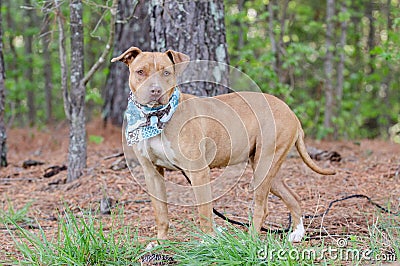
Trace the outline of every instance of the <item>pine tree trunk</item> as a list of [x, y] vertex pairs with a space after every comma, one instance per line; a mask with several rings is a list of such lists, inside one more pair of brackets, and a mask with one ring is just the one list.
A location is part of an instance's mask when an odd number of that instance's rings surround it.
[[[384, 89], [384, 93], [383, 102], [387, 109], [387, 111], [382, 113], [382, 117], [379, 130], [381, 136], [387, 136], [389, 127], [391, 122], [391, 115], [392, 105], [390, 100], [392, 96], [391, 93], [391, 85], [393, 78], [393, 73], [396, 73], [393, 69], [392, 64], [387, 65], [388, 70], [387, 74], [383, 80], [381, 87]], [[387, 21], [386, 26], [386, 30], [388, 33], [392, 30], [393, 23], [391, 15], [391, 0], [386, 1], [385, 13]], [[388, 38], [387, 42], [390, 43], [391, 41], [391, 36], [392, 35], [388, 34]]]
[[[229, 64], [226, 41], [224, 18], [224, 6], [222, 0], [199, 1], [169, 1], [151, 0], [151, 46], [152, 50], [162, 52], [171, 49], [184, 53], [190, 56], [191, 60], [210, 60]], [[228, 88], [217, 84], [213, 84], [206, 82], [197, 82], [193, 84], [180, 85], [181, 90], [184, 92], [202, 96], [212, 96], [228, 92]], [[228, 84], [228, 75], [222, 74], [220, 78], [217, 82], [221, 84]]]
[[[2, 21], [2, 16], [0, 11], [0, 169], [2, 167], [6, 167], [7, 165], [7, 158], [6, 141], [7, 137], [5, 123], [4, 119], [5, 101], [5, 86], [4, 81], [5, 77], [4, 72], [5, 74], [3, 55]], [[2, 5], [1, 0], [0, 1], [0, 10]]]
[[[149, 10], [149, 0], [120, 0], [118, 4], [118, 8], [115, 40], [114, 42], [113, 57], [116, 57], [127, 49], [132, 46], [138, 47], [144, 51], [150, 51], [150, 37], [149, 33], [150, 29], [150, 19], [148, 14]], [[123, 114], [126, 108], [127, 100], [129, 93], [129, 89], [128, 82], [129, 72], [124, 64], [111, 64], [110, 68], [110, 72], [107, 79], [105, 91], [103, 93], [105, 101], [103, 108], [103, 114], [106, 121], [110, 119], [113, 125], [121, 125], [123, 120]]]
[[[245, 37], [246, 39], [244, 32], [244, 27], [248, 27], [245, 23], [247, 22], [243, 21], [237, 20], [236, 25], [239, 29], [238, 36], [238, 42], [237, 46], [240, 51], [241, 51], [244, 46], [245, 42]], [[239, 13], [243, 12], [245, 5], [245, 1], [247, 0], [239, 0], [238, 3], [238, 7]]]
[[[32, 126], [35, 124], [36, 117], [35, 98], [35, 94], [34, 87], [30, 86], [33, 84], [33, 75], [32, 48], [33, 37], [31, 33], [24, 37], [25, 50], [26, 60], [27, 60], [24, 74], [25, 78], [28, 82], [25, 83], [29, 85], [26, 88], [27, 95], [28, 117], [29, 125]], [[34, 27], [34, 18], [33, 20], [34, 13], [30, 9], [26, 9], [25, 15], [28, 21], [27, 27], [30, 28]], [[30, 0], [25, 0], [25, 6], [31, 6]]]
[[[337, 83], [337, 98], [339, 102], [338, 101], [339, 105], [341, 101], [343, 96], [344, 75], [345, 63], [345, 53], [344, 48], [346, 44], [348, 23], [346, 20], [341, 22], [341, 32], [339, 44], [340, 49], [339, 50], [339, 60], [337, 70], [338, 68]], [[342, 3], [341, 11], [342, 13], [346, 13], [347, 12], [347, 8], [345, 3]]]
[[53, 88], [52, 79], [52, 64], [50, 44], [51, 42], [51, 34], [49, 25], [51, 22], [50, 11], [52, 7], [52, 1], [46, 1], [44, 7], [45, 11], [44, 22], [42, 30], [43, 40], [43, 50], [44, 70], [43, 68], [45, 82], [44, 87], [45, 91], [46, 111], [46, 122], [51, 123], [53, 119], [52, 108], [52, 92]]
[[86, 145], [87, 147], [86, 138], [85, 111], [85, 87], [82, 82], [84, 75], [84, 60], [83, 31], [82, 10], [83, 8], [81, 0], [72, 0], [70, 3], [70, 19], [71, 41], [71, 84], [69, 108], [70, 128], [70, 136], [68, 156], [68, 173], [67, 182], [70, 182], [80, 177], [84, 168], [86, 168]]
[[333, 69], [333, 42], [334, 24], [335, 0], [327, 0], [327, 14], [326, 21], [327, 25], [326, 34], [326, 49], [325, 66], [324, 64], [325, 70], [325, 106], [324, 123], [324, 127], [328, 129], [332, 127], [332, 119], [334, 107], [335, 99], [332, 79]]
[[366, 5], [366, 17], [368, 18], [369, 22], [369, 28], [367, 46], [368, 44], [368, 53], [370, 56], [369, 65], [370, 69], [368, 74], [373, 74], [375, 71], [375, 67], [374, 63], [375, 59], [375, 55], [374, 53], [370, 53], [375, 47], [375, 28], [374, 7], [374, 3], [373, 1], [369, 1]]
[[271, 47], [271, 51], [275, 58], [276, 59], [272, 61], [272, 67], [274, 71], [279, 76], [279, 72], [278, 65], [280, 61], [280, 57], [278, 51], [278, 49], [275, 37], [274, 28], [275, 30], [274, 21], [275, 17], [274, 12], [274, 3], [275, 2], [271, 1], [268, 4], [268, 14], [269, 12], [268, 19], [268, 31], [270, 42]]
[[[339, 60], [337, 68], [337, 76], [336, 97], [335, 112], [335, 116], [339, 116], [340, 114], [341, 106], [343, 95], [344, 80], [345, 60], [345, 53], [344, 48], [346, 44], [347, 34], [348, 22], [349, 21], [345, 20], [341, 22], [341, 32], [339, 44]], [[346, 13], [347, 11], [347, 7], [345, 2], [343, 2], [341, 7], [341, 11], [342, 13]], [[334, 138], [337, 139], [339, 134], [337, 126], [335, 124]]]
[[[6, 42], [12, 56], [10, 61], [7, 66], [7, 70], [11, 72], [16, 71], [19, 73], [20, 69], [20, 65], [18, 63], [21, 59], [20, 60], [14, 41], [17, 34], [18, 36], [18, 27], [15, 18], [12, 13], [13, 7], [13, 1], [4, 1], [3, 9], [5, 8], [6, 11], [4, 19], [5, 21], [4, 25], [7, 25], [8, 33], [8, 38], [4, 39], [4, 42]], [[18, 125], [25, 125], [25, 115], [21, 112], [16, 112], [11, 119], [11, 124], [14, 124], [14, 120]], [[13, 109], [20, 110], [22, 103], [22, 97], [19, 96], [14, 98], [13, 105]], [[24, 77], [20, 75], [12, 75], [12, 79], [14, 80], [15, 84], [20, 84], [20, 79], [23, 79]]]
[[[285, 25], [287, 18], [287, 12], [289, 0], [285, 0], [282, 6], [280, 6], [278, 1], [271, 0], [268, 4], [268, 31], [271, 47], [271, 51], [273, 54], [275, 59], [272, 63], [272, 66], [277, 76], [279, 83], [283, 84], [287, 82], [289, 77], [287, 71], [283, 69], [283, 59], [285, 52], [285, 46], [283, 38], [285, 34]], [[275, 33], [276, 25], [275, 21], [278, 21], [280, 24], [280, 29], [281, 29], [279, 34]], [[275, 84], [271, 84], [271, 88], [275, 87]]]

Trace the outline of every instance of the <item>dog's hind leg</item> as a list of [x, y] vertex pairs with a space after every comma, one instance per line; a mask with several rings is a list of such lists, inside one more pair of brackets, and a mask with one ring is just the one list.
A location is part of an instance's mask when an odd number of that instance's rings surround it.
[[265, 165], [253, 163], [254, 175], [254, 202], [253, 225], [254, 229], [259, 232], [265, 220], [268, 215], [268, 195], [271, 189], [272, 184], [272, 180], [279, 169], [280, 165], [273, 165], [269, 170], [265, 168]]
[[289, 235], [289, 241], [294, 242], [300, 242], [304, 235], [305, 231], [303, 224], [302, 217], [302, 212], [301, 207], [299, 201], [299, 196], [293, 191], [289, 188], [282, 178], [278, 174], [272, 182], [271, 192], [282, 200], [290, 211], [292, 219], [292, 223], [294, 231]]
[[[278, 142], [289, 143], [286, 145], [275, 146], [275, 142], [271, 142], [265, 141], [261, 150], [260, 146], [257, 147], [254, 158], [252, 161], [252, 165], [254, 170], [254, 184], [255, 190], [254, 195], [255, 207], [254, 205], [253, 223], [254, 229], [260, 231], [263, 223], [268, 215], [268, 195], [270, 191], [279, 193], [287, 204], [293, 202], [291, 201], [297, 202], [296, 197], [289, 191], [287, 187], [279, 182], [279, 176], [277, 181], [276, 176], [291, 146], [289, 141], [281, 141]], [[297, 211], [297, 206], [293, 205], [293, 209]], [[284, 135], [280, 135], [280, 137], [285, 137]]]

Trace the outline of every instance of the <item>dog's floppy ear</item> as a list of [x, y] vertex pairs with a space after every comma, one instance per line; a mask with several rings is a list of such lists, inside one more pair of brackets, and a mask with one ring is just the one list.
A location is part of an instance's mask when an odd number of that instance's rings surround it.
[[171, 50], [169, 50], [165, 52], [173, 63], [174, 63], [177, 74], [181, 74], [187, 66], [189, 64], [186, 64], [190, 61], [190, 57], [188, 55], [178, 52]]
[[138, 55], [143, 52], [138, 48], [136, 47], [131, 47], [119, 56], [111, 59], [111, 62], [121, 61], [122, 62], [129, 66], [129, 65], [136, 57]]

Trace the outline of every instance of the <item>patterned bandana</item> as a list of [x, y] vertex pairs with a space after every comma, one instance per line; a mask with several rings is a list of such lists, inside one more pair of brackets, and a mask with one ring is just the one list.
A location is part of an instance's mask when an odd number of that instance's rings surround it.
[[131, 146], [141, 141], [155, 136], [161, 133], [164, 128], [166, 124], [171, 118], [178, 106], [180, 95], [178, 88], [175, 88], [173, 93], [167, 104], [153, 108], [141, 105], [136, 101], [134, 96], [132, 92], [130, 92], [127, 109], [125, 113], [127, 124], [125, 130], [125, 135], [128, 146]]

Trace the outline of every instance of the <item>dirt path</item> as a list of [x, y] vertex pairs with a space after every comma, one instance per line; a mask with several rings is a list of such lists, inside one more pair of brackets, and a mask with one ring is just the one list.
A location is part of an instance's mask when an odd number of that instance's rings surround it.
[[[51, 130], [15, 129], [8, 132], [9, 166], [0, 172], [0, 183], [1, 207], [6, 210], [9, 201], [16, 209], [32, 202], [28, 216], [37, 218], [41, 225], [46, 227], [47, 234], [54, 234], [57, 230], [57, 216], [60, 210], [64, 210], [66, 205], [77, 211], [81, 209], [98, 209], [101, 198], [107, 196], [124, 205], [125, 223], [138, 227], [141, 237], [155, 236], [155, 226], [149, 197], [133, 179], [128, 169], [112, 170], [112, 165], [124, 157], [105, 159], [105, 157], [122, 152], [121, 139], [121, 132], [119, 128], [104, 128], [100, 122], [89, 124], [88, 131], [89, 135], [103, 136], [104, 140], [100, 145], [90, 141], [88, 149], [88, 167], [81, 179], [65, 185], [66, 170], [49, 178], [42, 177], [49, 166], [66, 164], [66, 155], [68, 144], [68, 131], [63, 127]], [[296, 155], [289, 158], [281, 171], [289, 185], [301, 196], [304, 214], [322, 213], [331, 201], [353, 194], [365, 194], [381, 205], [386, 206], [390, 203], [392, 211], [399, 211], [400, 207], [400, 145], [376, 140], [364, 140], [357, 142], [325, 142], [307, 141], [308, 145], [322, 149], [338, 151], [342, 157], [342, 161], [332, 163], [325, 161], [317, 162], [323, 167], [335, 167], [339, 173], [334, 176], [321, 176], [314, 173], [304, 165]], [[314, 235], [322, 231], [316, 228], [324, 227], [323, 234], [367, 234], [368, 226], [377, 220], [380, 212], [364, 199], [352, 199], [336, 204], [325, 218], [307, 219], [305, 223], [308, 235]], [[246, 221], [251, 210], [252, 198], [249, 187], [251, 173], [248, 169], [234, 188], [215, 202], [216, 208], [233, 218]], [[179, 239], [187, 236], [183, 220], [193, 221], [196, 217], [194, 208], [189, 207], [171, 206], [170, 213], [172, 230]], [[264, 226], [276, 228], [287, 225], [287, 209], [277, 197], [269, 196], [270, 215]], [[12, 239], [3, 227], [0, 231], [0, 245], [2, 250], [9, 251], [13, 250]], [[177, 183], [186, 182], [180, 173], [168, 172], [167, 178]], [[43, 161], [44, 165], [22, 168], [23, 162], [29, 159]], [[212, 175], [219, 176], [222, 170], [214, 170]], [[178, 197], [172, 193], [170, 197]]]

